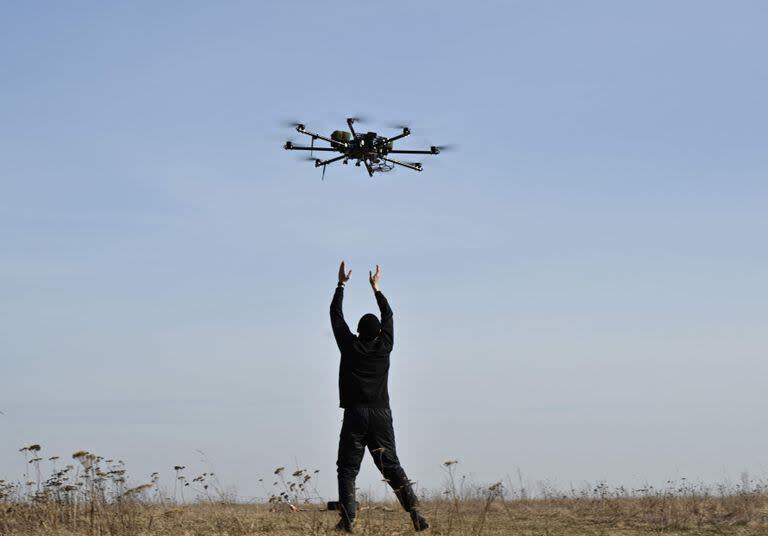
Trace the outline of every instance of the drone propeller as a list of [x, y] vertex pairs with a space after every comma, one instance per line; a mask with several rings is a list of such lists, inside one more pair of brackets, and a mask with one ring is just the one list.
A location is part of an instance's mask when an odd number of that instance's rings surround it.
[[304, 123], [298, 120], [290, 119], [280, 120], [280, 124], [285, 127], [292, 127], [294, 128], [300, 125], [303, 125]]
[[370, 122], [370, 118], [366, 116], [356, 116], [352, 117], [347, 118], [352, 121], [354, 123], [361, 122], [363, 123]]
[[314, 128], [320, 128], [320, 121], [310, 120], [310, 122], [297, 120], [290, 118], [288, 119], [280, 120], [279, 123], [282, 127], [287, 128], [292, 128], [297, 130], [301, 132], [305, 130], [305, 126], [311, 123]]
[[410, 129], [410, 125], [411, 124], [403, 122], [405, 123], [390, 123], [386, 125], [384, 125], [388, 128], [396, 129], [399, 130]]
[[[298, 160], [313, 162], [316, 168], [318, 165], [321, 161], [320, 159], [311, 157], [312, 156], [302, 156], [297, 158], [300, 159]], [[324, 182], [325, 173], [326, 169], [326, 165], [322, 165], [323, 169], [321, 178]]]
[[458, 146], [455, 144], [445, 144], [447, 145], [433, 146], [431, 146], [435, 148], [440, 152], [450, 152], [454, 151], [458, 149]]

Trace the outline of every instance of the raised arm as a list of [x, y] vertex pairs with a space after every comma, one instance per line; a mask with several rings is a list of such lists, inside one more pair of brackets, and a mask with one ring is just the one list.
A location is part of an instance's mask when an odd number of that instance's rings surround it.
[[381, 336], [391, 349], [393, 346], [393, 340], [394, 336], [393, 329], [393, 312], [386, 298], [381, 291], [379, 287], [381, 272], [379, 265], [377, 265], [375, 273], [369, 271], [369, 280], [381, 313]]
[[339, 280], [330, 307], [330, 315], [333, 333], [339, 349], [341, 349], [354, 339], [354, 335], [351, 332], [343, 316], [343, 296], [344, 286], [351, 276], [352, 271], [346, 272], [344, 260], [342, 261], [339, 271]]

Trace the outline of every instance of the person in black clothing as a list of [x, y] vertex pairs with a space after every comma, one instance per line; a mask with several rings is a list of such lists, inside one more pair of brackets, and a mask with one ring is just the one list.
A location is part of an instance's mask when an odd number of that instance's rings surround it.
[[332, 329], [341, 354], [339, 377], [340, 407], [344, 409], [344, 417], [339, 442], [337, 466], [340, 519], [337, 529], [352, 533], [354, 528], [356, 512], [355, 481], [367, 446], [377, 467], [394, 491], [402, 507], [410, 514], [414, 527], [418, 531], [428, 528], [428, 522], [419, 514], [417, 498], [397, 457], [391, 411], [389, 406], [388, 379], [390, 353], [393, 347], [393, 313], [379, 286], [381, 272], [378, 264], [375, 273], [369, 271], [369, 280], [381, 313], [381, 320], [372, 314], [366, 314], [360, 320], [357, 327], [358, 335], [353, 335], [344, 319], [342, 308], [344, 288], [353, 271], [347, 272], [343, 260], [339, 269], [338, 284], [330, 308]]

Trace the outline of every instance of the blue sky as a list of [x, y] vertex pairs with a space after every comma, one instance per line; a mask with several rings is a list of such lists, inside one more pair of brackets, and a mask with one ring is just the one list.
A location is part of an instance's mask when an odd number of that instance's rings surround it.
[[[459, 458], [461, 470], [487, 482], [516, 472], [566, 485], [600, 479], [628, 483], [686, 476], [710, 481], [768, 470], [766, 378], [768, 143], [767, 7], [761, 2], [473, 2], [378, 3], [250, 2], [17, 3], [0, 6], [0, 411], [0, 479], [21, 474], [20, 446], [39, 441], [49, 456], [85, 449], [125, 460], [136, 481], [180, 463], [195, 467], [202, 449], [223, 480], [246, 498], [261, 493], [255, 481], [277, 466], [295, 464], [320, 469], [322, 492], [333, 497], [336, 442], [340, 420], [336, 387], [338, 359], [326, 314], [341, 258], [355, 271], [347, 292], [346, 315], [353, 321], [375, 307], [364, 276], [376, 262], [383, 268], [382, 287], [395, 309], [397, 338], [390, 381], [400, 454], [410, 477], [429, 488], [441, 484], [441, 461]], [[400, 170], [371, 180], [355, 166], [330, 167], [325, 176], [280, 147], [292, 132], [279, 123], [295, 116], [323, 133], [335, 130], [350, 115], [370, 116], [372, 130], [408, 120], [414, 133], [403, 147], [457, 142], [461, 150], [423, 159], [424, 173]], [[360, 483], [378, 490], [381, 482], [367, 459]]]

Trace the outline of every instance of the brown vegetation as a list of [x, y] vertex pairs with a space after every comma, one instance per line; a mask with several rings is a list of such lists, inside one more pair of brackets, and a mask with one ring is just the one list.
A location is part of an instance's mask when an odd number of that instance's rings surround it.
[[[0, 480], [0, 535], [108, 535], [123, 536], [160, 535], [166, 536], [331, 535], [339, 515], [325, 510], [313, 482], [316, 471], [276, 469], [270, 485], [275, 490], [254, 502], [245, 504], [223, 491], [214, 474], [207, 472], [188, 480], [181, 464], [174, 467], [175, 481], [172, 491], [160, 489], [157, 472], [145, 483], [131, 484], [121, 461], [107, 460], [83, 450], [73, 453], [74, 463], [57, 469], [58, 456], [47, 458], [52, 468], [50, 476], [43, 479], [39, 444], [20, 449], [25, 456], [25, 481], [12, 483]], [[579, 535], [629, 536], [645, 534], [686, 535], [768, 535], [768, 493], [764, 485], [750, 480], [746, 475], [738, 485], [710, 488], [685, 482], [668, 482], [664, 489], [647, 488], [630, 490], [602, 485], [562, 493], [544, 485], [534, 496], [526, 488], [498, 482], [489, 486], [471, 485], [455, 476], [457, 461], [445, 462], [446, 490], [423, 499], [422, 510], [433, 526], [426, 534], [465, 536], [524, 535], [572, 536]], [[379, 536], [413, 533], [408, 516], [395, 504], [364, 500], [359, 512], [356, 534]]]
[[[560, 498], [486, 502], [470, 501], [426, 501], [422, 509], [433, 525], [427, 534], [452, 535], [626, 535], [662, 534], [671, 535], [768, 535], [768, 497], [746, 495], [726, 498], [614, 498], [603, 500]], [[200, 503], [182, 505], [133, 503], [86, 505], [81, 508], [54, 503], [4, 504], [0, 507], [0, 533], [5, 536], [38, 535], [185, 535], [210, 536], [272, 535], [276, 536], [337, 534], [332, 529], [338, 518], [337, 513], [324, 511], [317, 505], [305, 505], [300, 510], [276, 509], [264, 504]], [[408, 517], [393, 504], [366, 504], [361, 509], [356, 534], [378, 536], [413, 533]]]

